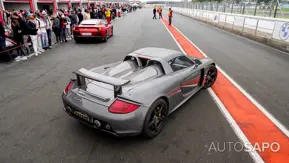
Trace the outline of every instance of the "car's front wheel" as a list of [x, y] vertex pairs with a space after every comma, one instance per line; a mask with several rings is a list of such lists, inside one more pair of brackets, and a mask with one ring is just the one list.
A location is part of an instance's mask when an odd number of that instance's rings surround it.
[[218, 71], [217, 68], [213, 65], [211, 65], [206, 75], [205, 80], [204, 88], [208, 88], [212, 86], [215, 82], [217, 78]]
[[158, 99], [152, 104], [145, 118], [144, 124], [143, 128], [142, 133], [143, 136], [150, 139], [156, 137], [162, 130], [167, 119], [168, 113], [168, 106], [165, 100], [163, 99]]

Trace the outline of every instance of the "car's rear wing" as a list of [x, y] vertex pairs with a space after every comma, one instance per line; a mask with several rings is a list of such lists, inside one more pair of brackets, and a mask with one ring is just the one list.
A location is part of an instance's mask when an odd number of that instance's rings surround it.
[[122, 86], [127, 84], [130, 82], [129, 80], [121, 79], [109, 76], [108, 76], [90, 71], [86, 69], [82, 68], [81, 69], [75, 72], [77, 79], [77, 83], [78, 87], [85, 88], [86, 86], [86, 80], [84, 79], [89, 79], [94, 81], [101, 82], [107, 84], [112, 85], [114, 89], [114, 97], [118, 96], [117, 95], [122, 93]]

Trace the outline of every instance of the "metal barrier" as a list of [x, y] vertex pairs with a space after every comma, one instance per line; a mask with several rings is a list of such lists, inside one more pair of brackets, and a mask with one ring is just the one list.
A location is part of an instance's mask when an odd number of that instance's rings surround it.
[[188, 8], [175, 7], [171, 7], [174, 12], [177, 12], [197, 19], [202, 20], [213, 23], [222, 27], [229, 28], [240, 31], [242, 33], [247, 33], [256, 35], [270, 39], [274, 39], [283, 42], [287, 44], [289, 43], [289, 19], [270, 18], [254, 16], [249, 16], [245, 15], [235, 14], [219, 12], [203, 10], [199, 10]]

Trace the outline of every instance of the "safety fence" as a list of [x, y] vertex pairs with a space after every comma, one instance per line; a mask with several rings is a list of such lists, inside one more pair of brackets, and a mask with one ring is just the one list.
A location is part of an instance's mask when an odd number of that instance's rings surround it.
[[[36, 47], [37, 51], [38, 54], [42, 53], [41, 48], [42, 50], [43, 39], [46, 39], [47, 43], [47, 44], [49, 44], [48, 39], [51, 39], [51, 44], [54, 44], [55, 40], [55, 37], [48, 37], [46, 34], [45, 38], [41, 38], [41, 34], [37, 34], [33, 39], [31, 37], [27, 35], [23, 35], [23, 41], [25, 41], [21, 44], [17, 44], [11, 37], [7, 37], [5, 40], [5, 49], [0, 49], [0, 57], [2, 62], [3, 56], [7, 56], [10, 62], [14, 60], [12, 59], [18, 56], [20, 57], [24, 57], [24, 56], [29, 58], [35, 55], [35, 50], [32, 45], [34, 44], [32, 43], [36, 43]], [[25, 54], [19, 55], [21, 54], [18, 54], [20, 49]], [[47, 49], [50, 46], [48, 45]], [[68, 38], [69, 40], [72, 38]], [[13, 56], [15, 57], [12, 57]]]
[[167, 4], [173, 7], [188, 8], [200, 10], [204, 10], [220, 12], [229, 13], [240, 14], [254, 16], [272, 17], [277, 18], [289, 18], [289, 4], [285, 1], [282, 2], [277, 0], [278, 1], [268, 0], [258, 0], [242, 1], [228, 0], [219, 2], [217, 1], [210, 1], [206, 0], [208, 1], [196, 2], [167, 2]]
[[226, 13], [211, 11], [203, 10], [199, 10], [188, 8], [172, 7], [172, 11], [197, 19], [212, 23], [225, 28], [230, 28], [234, 30], [242, 33], [246, 33], [264, 37], [268, 39], [272, 39], [280, 41], [280, 42], [288, 44], [289, 42], [289, 20], [285, 19], [273, 18], [260, 17], [256, 16], [251, 16], [236, 14]]

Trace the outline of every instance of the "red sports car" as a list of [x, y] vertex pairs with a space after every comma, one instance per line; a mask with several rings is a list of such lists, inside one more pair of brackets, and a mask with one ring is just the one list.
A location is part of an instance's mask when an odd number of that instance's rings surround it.
[[91, 19], [89, 20], [84, 20], [77, 26], [73, 28], [73, 35], [76, 42], [76, 43], [86, 39], [99, 39], [104, 41], [105, 43], [109, 37], [113, 36], [113, 25], [106, 22], [106, 20], [98, 19]]

